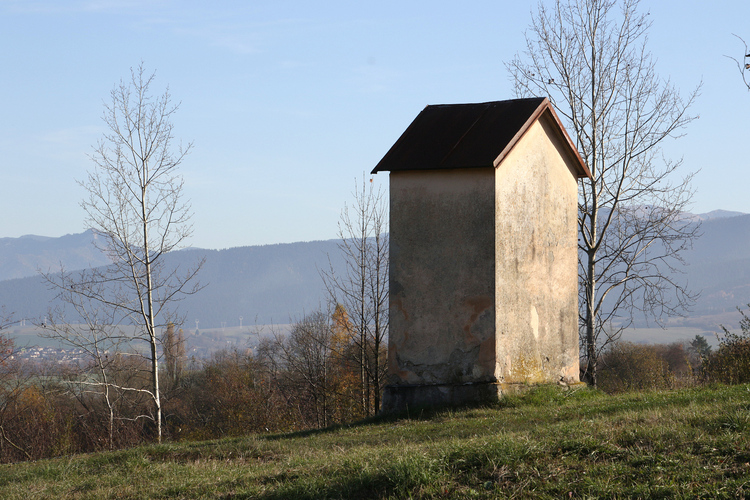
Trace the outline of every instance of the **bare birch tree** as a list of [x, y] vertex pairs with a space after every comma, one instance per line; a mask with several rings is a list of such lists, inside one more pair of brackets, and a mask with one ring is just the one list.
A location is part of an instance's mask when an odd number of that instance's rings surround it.
[[321, 273], [332, 304], [342, 305], [349, 317], [347, 324], [348, 335], [355, 347], [356, 357], [355, 361], [360, 371], [361, 395], [361, 407], [365, 416], [379, 411], [386, 366], [384, 350], [387, 343], [388, 325], [388, 269], [389, 247], [387, 228], [387, 206], [383, 191], [374, 187], [371, 180], [368, 186], [364, 179], [361, 186], [355, 183], [353, 207], [346, 205], [342, 211], [338, 234], [341, 240], [339, 246], [346, 263], [344, 274], [337, 275], [331, 265], [328, 270]]
[[526, 51], [507, 64], [518, 96], [548, 96], [565, 123], [594, 178], [584, 179], [579, 198], [579, 309], [581, 343], [585, 362], [583, 379], [595, 387], [598, 354], [605, 345], [616, 339], [638, 313], [657, 320], [682, 313], [696, 298], [679, 278], [684, 252], [698, 235], [698, 226], [685, 216], [692, 196], [691, 173], [681, 174], [681, 162], [663, 158], [660, 147], [667, 138], [674, 137], [695, 118], [687, 113], [697, 94], [698, 88], [683, 99], [670, 82], [657, 77], [654, 59], [647, 49], [647, 33], [651, 25], [647, 14], [638, 13], [639, 0], [556, 0], [549, 9], [541, 2], [526, 35]]
[[[155, 74], [147, 74], [141, 65], [131, 71], [130, 81], [121, 81], [111, 92], [111, 99], [105, 106], [103, 120], [108, 129], [96, 146], [91, 157], [95, 167], [81, 184], [89, 194], [81, 204], [87, 215], [86, 225], [96, 231], [97, 245], [111, 260], [111, 265], [70, 274], [46, 275], [48, 281], [58, 290], [63, 301], [80, 306], [96, 319], [81, 332], [55, 326], [52, 331], [66, 341], [80, 346], [87, 342], [96, 355], [99, 343], [115, 343], [118, 348], [128, 348], [130, 353], [144, 356], [148, 363], [149, 388], [123, 387], [119, 389], [146, 392], [153, 402], [153, 418], [158, 441], [162, 439], [162, 398], [159, 379], [160, 333], [170, 323], [179, 323], [175, 317], [175, 302], [200, 288], [194, 279], [203, 262], [190, 269], [166, 268], [163, 258], [167, 253], [181, 247], [192, 233], [190, 205], [183, 198], [183, 180], [177, 170], [192, 145], [174, 145], [172, 117], [179, 107], [171, 102], [169, 90], [156, 97], [150, 93]], [[91, 313], [91, 308], [107, 311], [105, 315]], [[125, 333], [124, 326], [135, 327], [134, 333]], [[113, 386], [103, 378], [105, 388]]]

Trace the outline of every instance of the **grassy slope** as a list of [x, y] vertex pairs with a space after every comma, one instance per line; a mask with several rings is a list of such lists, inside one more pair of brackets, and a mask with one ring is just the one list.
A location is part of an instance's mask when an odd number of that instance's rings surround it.
[[208, 442], [154, 445], [128, 450], [0, 466], [0, 498], [526, 498], [738, 498], [750, 493], [750, 385], [635, 394], [614, 397], [583, 389], [572, 393], [545, 387], [489, 407], [427, 413], [399, 419], [383, 419], [347, 427], [287, 435], [253, 436]]

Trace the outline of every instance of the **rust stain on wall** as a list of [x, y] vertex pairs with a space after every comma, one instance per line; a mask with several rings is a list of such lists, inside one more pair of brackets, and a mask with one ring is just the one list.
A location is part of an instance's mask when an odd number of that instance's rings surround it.
[[486, 296], [477, 296], [469, 298], [465, 301], [465, 305], [472, 311], [468, 322], [464, 325], [463, 329], [465, 334], [465, 341], [467, 344], [472, 343], [479, 343], [481, 342], [472, 334], [471, 329], [472, 326], [483, 312], [487, 310], [494, 305], [494, 301], [492, 297]]
[[409, 321], [409, 315], [405, 308], [403, 307], [403, 303], [401, 298], [391, 300], [391, 307], [395, 307], [399, 312], [403, 314], [404, 318], [405, 321]]
[[408, 380], [410, 372], [407, 370], [401, 370], [399, 365], [398, 358], [398, 351], [395, 345], [391, 344], [388, 349], [388, 360], [389, 376], [391, 377], [395, 376], [403, 381]]

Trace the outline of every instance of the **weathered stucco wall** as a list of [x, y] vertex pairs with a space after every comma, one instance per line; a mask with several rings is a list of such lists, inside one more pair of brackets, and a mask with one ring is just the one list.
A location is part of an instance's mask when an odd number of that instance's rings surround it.
[[391, 172], [390, 177], [391, 220], [390, 226], [390, 324], [388, 385], [462, 384], [467, 382], [494, 381], [495, 374], [494, 255], [494, 223], [495, 217], [494, 168], [452, 170]]
[[495, 179], [496, 199], [496, 302], [497, 354], [496, 377], [501, 384], [556, 382], [578, 382], [577, 222], [577, 179], [572, 173], [573, 163], [566, 163], [564, 149], [550, 122], [543, 118], [535, 123], [498, 167]]
[[393, 170], [390, 175], [390, 314], [388, 376], [383, 403], [384, 412], [416, 405], [457, 403], [495, 398], [526, 383], [578, 383], [577, 220], [577, 182], [575, 164], [552, 119], [546, 113], [535, 121], [496, 168], [465, 168], [453, 170]]

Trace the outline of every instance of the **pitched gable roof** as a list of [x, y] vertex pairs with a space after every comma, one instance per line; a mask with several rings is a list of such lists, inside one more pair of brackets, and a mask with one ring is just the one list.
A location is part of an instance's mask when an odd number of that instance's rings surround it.
[[589, 172], [547, 98], [529, 98], [473, 104], [432, 105], [426, 106], [371, 172], [388, 171], [465, 168], [497, 166], [516, 144], [533, 123], [548, 113], [576, 166], [577, 177], [590, 177]]

